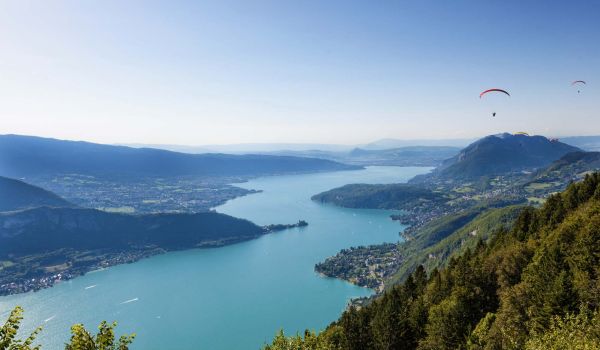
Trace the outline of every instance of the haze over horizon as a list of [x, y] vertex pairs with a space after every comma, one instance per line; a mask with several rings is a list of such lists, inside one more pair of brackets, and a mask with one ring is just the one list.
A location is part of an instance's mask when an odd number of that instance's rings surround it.
[[[273, 1], [236, 1], [209, 1], [143, 2], [9, 1], [0, 3], [0, 134], [21, 134], [96, 142], [195, 145], [257, 143], [363, 144], [384, 138], [407, 139], [469, 139], [491, 134], [520, 131], [551, 136], [600, 134], [600, 124], [597, 120], [600, 47], [595, 44], [600, 33], [600, 4], [583, 1], [538, 4], [513, 0], [500, 3], [462, 1], [449, 3], [428, 1], [384, 2], [376, 4], [351, 1], [284, 3]], [[496, 96], [480, 101], [478, 92], [494, 86], [510, 90], [512, 97]], [[589, 81], [580, 94], [569, 84], [576, 79]]]

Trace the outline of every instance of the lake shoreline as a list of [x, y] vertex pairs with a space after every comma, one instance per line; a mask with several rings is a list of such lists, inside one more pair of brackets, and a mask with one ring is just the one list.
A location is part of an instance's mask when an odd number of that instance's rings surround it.
[[225, 239], [205, 241], [191, 247], [183, 247], [176, 249], [166, 249], [155, 246], [151, 246], [125, 251], [88, 251], [84, 252], [72, 251], [72, 253], [84, 254], [92, 254], [98, 259], [95, 263], [83, 266], [68, 267], [55, 273], [50, 273], [34, 278], [30, 278], [0, 285], [0, 297], [5, 296], [23, 294], [31, 292], [37, 292], [44, 289], [50, 288], [62, 282], [68, 281], [95, 271], [102, 270], [107, 268], [124, 264], [131, 264], [147, 258], [172, 252], [175, 252], [198, 249], [210, 249], [223, 247], [253, 240], [269, 234], [279, 233], [279, 232], [295, 228], [300, 228], [308, 226], [307, 222], [303, 220], [299, 220], [296, 224], [274, 224], [263, 226], [263, 230], [261, 234], [250, 236], [246, 236], [232, 237]]

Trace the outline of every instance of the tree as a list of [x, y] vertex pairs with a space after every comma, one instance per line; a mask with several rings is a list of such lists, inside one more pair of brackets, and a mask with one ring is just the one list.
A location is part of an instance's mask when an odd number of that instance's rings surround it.
[[23, 309], [18, 306], [11, 312], [7, 321], [0, 329], [0, 350], [35, 350], [40, 349], [40, 346], [32, 346], [36, 336], [41, 331], [41, 327], [38, 328], [33, 332], [24, 340], [15, 339], [23, 317]]
[[[118, 341], [115, 341], [115, 336], [114, 329], [117, 325], [116, 322], [109, 324], [104, 320], [100, 325], [98, 334], [93, 336], [80, 324], [74, 325], [71, 329], [72, 335], [70, 341], [65, 347], [66, 350], [128, 350], [136, 334], [121, 336]], [[25, 340], [16, 339], [17, 333], [20, 327], [23, 316], [23, 309], [18, 306], [11, 312], [7, 321], [0, 329], [0, 350], [39, 350], [43, 346], [39, 345], [32, 346], [36, 337], [42, 329], [41, 327], [36, 328]]]
[[72, 335], [69, 343], [67, 343], [65, 349], [68, 350], [128, 350], [135, 337], [135, 334], [121, 336], [118, 341], [115, 341], [115, 336], [114, 329], [117, 325], [116, 321], [109, 325], [106, 321], [102, 321], [99, 327], [97, 335], [93, 336], [86, 330], [82, 324], [76, 324], [71, 327], [71, 331]]
[[578, 314], [568, 314], [564, 317], [554, 317], [548, 329], [541, 332], [534, 332], [532, 336], [525, 344], [525, 350], [593, 350], [600, 349], [600, 313], [596, 312], [592, 314], [588, 311], [584, 309]]

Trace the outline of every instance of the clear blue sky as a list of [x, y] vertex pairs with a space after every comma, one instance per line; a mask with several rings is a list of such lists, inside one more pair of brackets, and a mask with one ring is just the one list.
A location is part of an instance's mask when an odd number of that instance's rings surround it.
[[[197, 144], [268, 142], [362, 143], [385, 137], [410, 139], [475, 137], [503, 131], [524, 131], [551, 136], [600, 134], [600, 1], [427, 1], [244, 0], [232, 1], [4, 1], [0, 2], [0, 133], [18, 133], [111, 143], [122, 142]], [[491, 86], [509, 89], [513, 97], [495, 96], [480, 101], [478, 92]], [[569, 83], [577, 78], [589, 81], [580, 94]]]

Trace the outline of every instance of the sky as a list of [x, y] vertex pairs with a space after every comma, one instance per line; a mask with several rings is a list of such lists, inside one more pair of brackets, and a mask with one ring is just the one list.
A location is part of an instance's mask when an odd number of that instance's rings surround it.
[[[600, 135], [600, 1], [537, 1], [523, 0], [493, 1], [401, 0], [391, 1], [313, 0], [117, 1], [0, 0], [0, 134], [10, 133], [109, 143], [187, 144], [192, 145], [267, 142], [360, 144], [383, 138], [412, 139], [473, 138], [495, 133], [523, 131], [549, 136]], [[492, 94], [480, 99], [479, 92], [489, 88], [506, 88], [512, 95]], [[570, 82], [583, 79], [589, 83], [578, 91]]]

